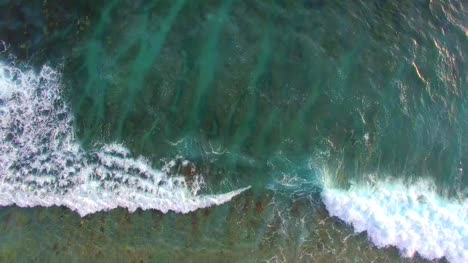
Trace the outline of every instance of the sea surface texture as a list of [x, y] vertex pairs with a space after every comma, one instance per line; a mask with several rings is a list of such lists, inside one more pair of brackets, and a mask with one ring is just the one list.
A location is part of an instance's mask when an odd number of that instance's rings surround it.
[[371, 0], [367, 1], [309, 0], [230, 0], [208, 1], [174, 0], [168, 1], [121, 0], [0, 0], [0, 262], [279, 262], [468, 262], [468, 2], [457, 0]]

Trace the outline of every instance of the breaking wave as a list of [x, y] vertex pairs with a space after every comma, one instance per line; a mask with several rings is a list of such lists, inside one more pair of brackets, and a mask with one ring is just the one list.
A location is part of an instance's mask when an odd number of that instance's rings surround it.
[[410, 186], [402, 182], [379, 181], [368, 185], [354, 185], [348, 190], [343, 190], [326, 187], [322, 193], [322, 199], [331, 216], [335, 216], [352, 225], [356, 233], [367, 232], [369, 238], [376, 246], [380, 248], [392, 245], [398, 248], [403, 256], [410, 257], [417, 253], [423, 257], [431, 260], [445, 257], [448, 261], [456, 263], [468, 262], [468, 202], [462, 198], [458, 200], [449, 200], [438, 196], [430, 183], [421, 181]]
[[94, 152], [86, 152], [74, 137], [73, 116], [61, 96], [61, 75], [49, 66], [43, 66], [39, 73], [32, 70], [23, 71], [16, 67], [0, 63], [0, 206], [17, 205], [21, 207], [42, 206], [65, 206], [77, 212], [82, 216], [99, 211], [123, 207], [132, 212], [139, 208], [144, 209], [156, 209], [163, 212], [172, 211], [183, 213], [227, 202], [248, 188], [239, 189], [231, 192], [215, 195], [198, 195], [204, 178], [197, 176], [189, 182], [182, 176], [172, 176], [162, 170], [153, 169], [150, 163], [142, 157], [133, 158], [128, 150], [120, 144], [109, 144]]

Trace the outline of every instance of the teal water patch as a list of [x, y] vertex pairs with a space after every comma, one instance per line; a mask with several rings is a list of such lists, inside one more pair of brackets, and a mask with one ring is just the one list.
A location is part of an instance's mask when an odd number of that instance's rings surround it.
[[[123, 205], [133, 211], [139, 207], [191, 211], [201, 204], [232, 200], [212, 210], [218, 211], [197, 221], [207, 237], [213, 234], [224, 242], [214, 250], [231, 249], [230, 255], [246, 253], [239, 236], [249, 240], [245, 246], [255, 248], [255, 260], [286, 261], [338, 260], [423, 261], [420, 257], [456, 261], [464, 257], [466, 248], [458, 242], [465, 243], [466, 213], [468, 146], [466, 139], [468, 109], [466, 64], [468, 48], [465, 7], [461, 1], [369, 1], [365, 2], [321, 1], [112, 1], [71, 1], [66, 3], [51, 1], [1, 2], [0, 17], [1, 60], [12, 68], [36, 68], [22, 71], [42, 92], [18, 92], [17, 80], [2, 80], [1, 105], [7, 108], [19, 103], [29, 110], [2, 111], [3, 116], [19, 116], [19, 121], [3, 117], [5, 135], [2, 142], [8, 148], [3, 158], [6, 199], [25, 205], [22, 193], [41, 197], [47, 204], [56, 203], [55, 194], [72, 194], [66, 189], [74, 189], [98, 210]], [[410, 192], [421, 181], [431, 182], [430, 197], [398, 197], [402, 191]], [[110, 203], [77, 187], [87, 177], [99, 194], [117, 193]], [[189, 217], [210, 211], [206, 209], [185, 216], [168, 214], [161, 228], [174, 229], [171, 219], [177, 218], [190, 225]], [[171, 198], [178, 194], [189, 201], [186, 208], [182, 202], [154, 203], [154, 196]], [[39, 75], [45, 69], [61, 80], [50, 89], [58, 92], [44, 93], [51, 81]], [[43, 95], [59, 102], [45, 108], [39, 103], [25, 103], [24, 98], [40, 99]], [[228, 209], [234, 226], [216, 225], [217, 230], [208, 231], [211, 222], [222, 222]], [[209, 258], [202, 252], [217, 243], [207, 238], [200, 241], [199, 260]], [[225, 195], [205, 196], [209, 193], [224, 193], [251, 185], [250, 189], [231, 200], [235, 192]], [[381, 211], [375, 207], [386, 207], [396, 215], [387, 215], [389, 226], [381, 222]], [[379, 247], [395, 245], [398, 249], [380, 250], [367, 243], [365, 234], [355, 234], [363, 232]], [[193, 238], [199, 232], [183, 229], [180, 240]], [[405, 221], [406, 238], [391, 224]], [[442, 236], [450, 232], [446, 246], [431, 236]], [[390, 192], [390, 177], [401, 184]], [[81, 170], [91, 168], [90, 176], [79, 176]], [[415, 256], [409, 259], [397, 258], [398, 253]], [[417, 222], [433, 230], [416, 229]], [[395, 202], [401, 202], [401, 210], [395, 211]], [[198, 195], [196, 185], [206, 185]], [[171, 229], [160, 240], [170, 239]], [[191, 251], [179, 247], [185, 257]], [[453, 207], [448, 212], [440, 208], [445, 205]], [[13, 216], [23, 210], [9, 209]], [[162, 188], [174, 187], [173, 191], [158, 191]], [[54, 65], [58, 72], [42, 65]], [[13, 140], [15, 133], [25, 140]]]

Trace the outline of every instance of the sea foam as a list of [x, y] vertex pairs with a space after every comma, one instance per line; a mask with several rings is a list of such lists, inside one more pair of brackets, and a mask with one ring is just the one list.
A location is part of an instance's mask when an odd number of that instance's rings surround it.
[[93, 152], [86, 152], [74, 137], [73, 118], [70, 110], [61, 96], [61, 75], [49, 66], [43, 66], [38, 74], [32, 70], [23, 71], [18, 68], [0, 63], [0, 206], [17, 205], [21, 207], [42, 206], [65, 206], [77, 212], [82, 216], [99, 211], [122, 207], [132, 212], [139, 208], [144, 209], [156, 209], [163, 212], [172, 211], [186, 213], [197, 209], [225, 203], [248, 188], [243, 188], [227, 193], [215, 195], [202, 195], [198, 193], [204, 179], [196, 175], [189, 183], [183, 176], [173, 176], [164, 171], [153, 169], [148, 161], [141, 157], [133, 158], [128, 150], [120, 144], [109, 144]]
[[409, 185], [402, 182], [382, 181], [367, 185], [354, 185], [348, 190], [325, 188], [322, 194], [323, 201], [331, 216], [335, 216], [352, 225], [356, 233], [366, 231], [370, 240], [378, 247], [394, 246], [398, 248], [403, 256], [410, 257], [417, 253], [423, 257], [431, 260], [444, 257], [450, 262], [459, 263], [468, 262], [468, 202], [464, 200], [448, 200], [437, 195], [428, 182], [419, 182]]

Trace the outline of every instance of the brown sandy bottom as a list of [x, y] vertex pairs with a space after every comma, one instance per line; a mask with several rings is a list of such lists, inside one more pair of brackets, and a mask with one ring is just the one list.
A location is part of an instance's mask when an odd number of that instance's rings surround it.
[[397, 248], [378, 249], [369, 242], [366, 234], [354, 235], [352, 228], [336, 218], [330, 218], [322, 203], [306, 198], [292, 200], [273, 192], [267, 192], [260, 196], [254, 196], [253, 192], [248, 192], [225, 205], [199, 210], [190, 214], [161, 213], [157, 211], [138, 211], [131, 213], [124, 209], [116, 209], [106, 212], [101, 212], [81, 218], [74, 212], [62, 207], [44, 208], [40, 207], [32, 208], [5, 207], [0, 209], [0, 262], [87, 262], [91, 261], [104, 262], [428, 262], [417, 255], [412, 258], [400, 258]]

